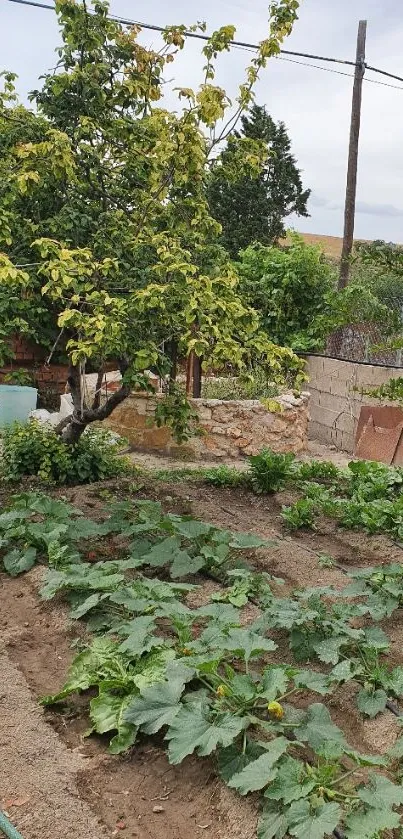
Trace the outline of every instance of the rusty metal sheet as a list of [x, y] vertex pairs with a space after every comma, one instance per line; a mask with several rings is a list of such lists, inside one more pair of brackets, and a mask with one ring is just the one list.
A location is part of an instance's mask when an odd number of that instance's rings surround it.
[[355, 455], [361, 459], [372, 460], [389, 464], [395, 463], [398, 450], [403, 463], [403, 413], [400, 409], [396, 409], [388, 406], [384, 408], [373, 408], [365, 405], [361, 410], [356, 436]]
[[403, 411], [401, 408], [392, 406], [371, 406], [365, 405], [361, 407], [355, 438], [356, 445], [357, 444], [361, 436], [363, 430], [370, 417], [372, 416], [376, 427], [387, 428], [394, 428], [403, 422]]

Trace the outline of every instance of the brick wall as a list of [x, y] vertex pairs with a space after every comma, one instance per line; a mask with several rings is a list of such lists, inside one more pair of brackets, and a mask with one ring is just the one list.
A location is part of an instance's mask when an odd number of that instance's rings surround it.
[[307, 371], [310, 380], [307, 386], [311, 394], [310, 409], [309, 437], [323, 443], [333, 444], [339, 449], [352, 453], [354, 449], [355, 433], [361, 405], [382, 404], [377, 400], [360, 394], [359, 390], [377, 387], [390, 379], [403, 376], [403, 368], [389, 367], [344, 361], [321, 356], [307, 356]]

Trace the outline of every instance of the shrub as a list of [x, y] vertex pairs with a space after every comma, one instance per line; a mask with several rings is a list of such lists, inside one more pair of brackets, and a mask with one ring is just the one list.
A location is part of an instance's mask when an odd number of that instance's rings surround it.
[[122, 447], [120, 440], [116, 443], [109, 431], [93, 428], [89, 429], [74, 446], [67, 445], [53, 429], [36, 421], [32, 421], [27, 424], [16, 423], [2, 431], [2, 451], [1, 474], [4, 479], [10, 481], [17, 481], [26, 476], [37, 476], [45, 482], [60, 484], [83, 484], [114, 477], [127, 470], [127, 462], [118, 455]]
[[260, 494], [277, 492], [284, 488], [286, 481], [294, 472], [294, 464], [295, 456], [293, 453], [277, 454], [272, 451], [264, 448], [258, 455], [251, 456], [249, 459], [251, 466], [251, 481], [254, 491]]
[[248, 303], [260, 313], [262, 326], [271, 340], [285, 346], [307, 351], [321, 348], [325, 338], [322, 329], [316, 330], [316, 321], [328, 313], [328, 296], [335, 288], [335, 279], [333, 270], [326, 262], [320, 248], [305, 244], [301, 237], [291, 235], [287, 247], [252, 245], [241, 252], [238, 266], [240, 275], [240, 289]]

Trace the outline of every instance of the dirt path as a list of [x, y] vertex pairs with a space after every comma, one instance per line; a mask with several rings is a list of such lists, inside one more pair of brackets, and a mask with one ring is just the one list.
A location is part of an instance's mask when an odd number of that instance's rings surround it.
[[[243, 471], [247, 469], [249, 464], [246, 458], [237, 460], [228, 458], [224, 458], [217, 460], [182, 461], [155, 453], [149, 452], [143, 452], [134, 450], [129, 455], [130, 459], [135, 466], [153, 470], [178, 469], [194, 469], [216, 467], [223, 464], [234, 467]], [[354, 458], [346, 452], [341, 452], [332, 447], [321, 444], [315, 441], [309, 441], [307, 451], [303, 454], [298, 456], [298, 460], [309, 460], [313, 459], [330, 461], [340, 468], [346, 467], [349, 462]]]
[[47, 723], [22, 674], [3, 649], [0, 653], [1, 684], [0, 689], [0, 776], [1, 806], [25, 839], [74, 839], [80, 836], [86, 839], [107, 839], [108, 835], [89, 806], [80, 797], [76, 779], [77, 773], [84, 769], [85, 759], [77, 752], [68, 750], [56, 733]]

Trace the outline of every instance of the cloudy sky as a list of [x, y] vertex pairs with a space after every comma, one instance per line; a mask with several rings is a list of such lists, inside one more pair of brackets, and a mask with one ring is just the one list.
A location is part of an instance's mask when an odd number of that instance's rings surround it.
[[[265, 104], [273, 117], [286, 123], [293, 143], [293, 149], [303, 174], [304, 184], [312, 189], [309, 219], [294, 220], [295, 229], [321, 234], [342, 235], [343, 210], [352, 84], [351, 78], [281, 60], [273, 60], [263, 74], [257, 90], [257, 102]], [[364, 86], [356, 229], [356, 237], [403, 241], [403, 90], [386, 87], [366, 81]], [[368, 19], [367, 62], [403, 77], [403, 10], [401, 0], [301, 0], [299, 21], [286, 45], [287, 49], [354, 60], [357, 27], [359, 18]], [[23, 98], [37, 83], [37, 78], [55, 64], [54, 51], [59, 39], [54, 12], [19, 5], [9, 0], [0, 0], [0, 50], [2, 67], [19, 73], [18, 89]], [[111, 11], [117, 15], [160, 25], [206, 20], [208, 31], [227, 23], [236, 23], [238, 40], [255, 42], [265, 36], [267, 2], [263, 0], [169, 0], [111, 0]], [[242, 77], [242, 71], [250, 57], [247, 51], [235, 49], [220, 62], [219, 81], [233, 96]], [[197, 83], [201, 66], [200, 43], [192, 40], [175, 67], [175, 83], [192, 85]], [[157, 45], [159, 36], [150, 32], [145, 36], [147, 43]], [[347, 67], [321, 64], [348, 73], [352, 70]], [[366, 78], [389, 82], [386, 78], [368, 73]]]

